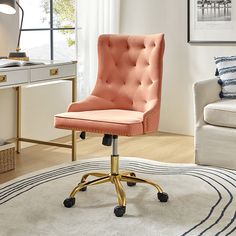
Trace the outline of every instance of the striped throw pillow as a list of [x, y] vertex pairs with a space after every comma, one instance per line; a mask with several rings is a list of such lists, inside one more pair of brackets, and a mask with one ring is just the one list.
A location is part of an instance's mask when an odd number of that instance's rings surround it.
[[222, 90], [220, 94], [220, 97], [223, 98], [236, 98], [236, 56], [230, 56], [226, 57], [214, 57], [217, 68], [216, 76], [217, 75], [219, 76], [219, 80], [218, 83], [222, 86]]

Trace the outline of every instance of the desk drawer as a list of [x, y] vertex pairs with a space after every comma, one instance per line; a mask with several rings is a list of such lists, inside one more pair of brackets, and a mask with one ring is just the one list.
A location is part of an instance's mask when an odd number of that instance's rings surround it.
[[19, 71], [4, 72], [0, 72], [0, 87], [12, 85], [14, 84], [14, 85], [26, 83], [28, 82], [28, 71], [26, 70], [17, 70]]
[[47, 67], [41, 68], [31, 69], [31, 82], [35, 82], [40, 81], [58, 79], [68, 77], [74, 77], [76, 74], [76, 64], [72, 64], [68, 65], [63, 65], [59, 66]]

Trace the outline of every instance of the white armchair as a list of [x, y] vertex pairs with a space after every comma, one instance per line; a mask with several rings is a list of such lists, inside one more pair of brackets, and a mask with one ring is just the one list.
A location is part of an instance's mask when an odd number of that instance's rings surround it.
[[217, 78], [201, 81], [194, 84], [195, 112], [195, 163], [203, 165], [209, 165], [233, 169], [236, 169], [236, 99], [225, 99], [221, 100], [219, 96], [221, 89]]

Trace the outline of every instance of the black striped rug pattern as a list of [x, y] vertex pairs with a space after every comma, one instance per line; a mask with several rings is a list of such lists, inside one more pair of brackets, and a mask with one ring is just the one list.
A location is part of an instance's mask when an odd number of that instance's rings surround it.
[[[210, 188], [213, 188], [219, 198], [211, 208], [207, 216], [200, 222], [182, 234], [184, 236], [194, 232], [197, 228], [208, 221], [216, 208], [217, 208], [223, 199], [222, 189], [227, 193], [228, 199], [215, 222], [210, 224], [201, 232], [196, 235], [207, 235], [207, 232], [213, 227], [218, 224], [221, 226], [221, 230], [214, 236], [223, 235], [236, 235], [236, 210], [231, 220], [225, 224], [221, 224], [225, 213], [230, 207], [235, 200], [231, 189], [235, 190], [236, 184], [236, 172], [231, 170], [210, 167], [188, 166], [160, 165], [162, 164], [154, 165], [140, 160], [138, 161], [122, 160], [120, 164], [121, 169], [128, 169], [138, 173], [154, 175], [184, 175], [193, 177], [201, 180], [208, 184]], [[17, 180], [0, 188], [0, 206], [15, 198], [20, 195], [25, 193], [38, 186], [48, 182], [87, 171], [106, 170], [111, 169], [107, 161], [89, 161], [82, 163], [78, 163], [63, 167], [61, 167], [23, 179]], [[224, 183], [228, 183], [226, 187]], [[227, 187], [231, 185], [231, 188]]]

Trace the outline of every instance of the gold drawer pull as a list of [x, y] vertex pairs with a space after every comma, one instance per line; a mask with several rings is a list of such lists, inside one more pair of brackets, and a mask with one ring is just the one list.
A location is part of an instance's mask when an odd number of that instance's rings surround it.
[[7, 76], [5, 75], [0, 75], [0, 83], [8, 81], [7, 80]]
[[55, 76], [59, 74], [59, 69], [50, 69], [50, 76]]

